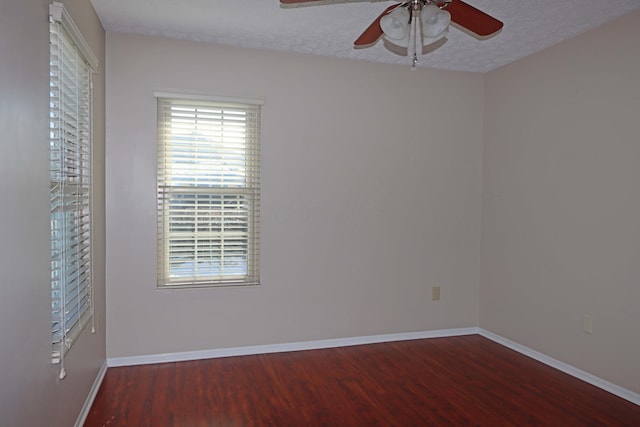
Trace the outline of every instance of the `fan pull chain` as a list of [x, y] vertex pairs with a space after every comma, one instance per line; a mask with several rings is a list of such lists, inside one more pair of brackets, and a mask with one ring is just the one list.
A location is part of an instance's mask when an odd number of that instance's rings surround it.
[[412, 22], [411, 29], [413, 32], [413, 52], [412, 69], [415, 69], [418, 62], [417, 49], [417, 42], [418, 22], [414, 12], [413, 14], [412, 12]]

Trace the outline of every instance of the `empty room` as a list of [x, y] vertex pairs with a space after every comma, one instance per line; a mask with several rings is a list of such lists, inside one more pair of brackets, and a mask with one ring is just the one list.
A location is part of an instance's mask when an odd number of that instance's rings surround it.
[[249, 0], [244, 2], [144, 0], [3, 0], [0, 10], [1, 213], [0, 360], [0, 426], [467, 426], [640, 426], [640, 64], [640, 2], [633, 0], [501, 1], [335, 1]]

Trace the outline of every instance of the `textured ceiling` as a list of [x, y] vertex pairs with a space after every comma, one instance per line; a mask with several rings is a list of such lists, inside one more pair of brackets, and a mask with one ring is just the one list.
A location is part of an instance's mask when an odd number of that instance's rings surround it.
[[[385, 48], [381, 40], [371, 48], [353, 49], [353, 42], [372, 21], [387, 7], [395, 2], [364, 2], [281, 9], [277, 0], [91, 0], [104, 26], [107, 31], [142, 34], [252, 48], [294, 52], [397, 64], [409, 66], [410, 58], [392, 53]], [[445, 43], [434, 51], [422, 56], [418, 66], [461, 71], [484, 72], [492, 70], [591, 29], [631, 11], [640, 10], [640, 0], [464, 0], [468, 3], [504, 22], [504, 29], [492, 38], [480, 41], [452, 27]]]

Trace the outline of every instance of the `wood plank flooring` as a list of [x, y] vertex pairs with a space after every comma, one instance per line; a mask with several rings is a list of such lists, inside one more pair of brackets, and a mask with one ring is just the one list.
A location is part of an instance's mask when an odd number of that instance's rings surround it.
[[126, 426], [142, 427], [255, 426], [293, 427], [316, 426], [544, 426], [562, 427], [583, 426], [640, 426], [640, 407], [477, 335], [417, 340], [318, 350], [236, 357], [129, 367], [109, 368], [86, 421], [85, 427]]

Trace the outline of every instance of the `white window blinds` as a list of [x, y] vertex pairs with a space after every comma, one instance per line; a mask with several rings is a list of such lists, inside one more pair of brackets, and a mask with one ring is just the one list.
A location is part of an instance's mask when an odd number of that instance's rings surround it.
[[164, 288], [259, 284], [259, 216], [260, 194], [260, 105], [256, 103], [220, 102], [195, 97], [183, 99], [158, 95], [158, 171], [157, 181], [158, 223], [158, 286]]
[[60, 378], [65, 376], [64, 355], [92, 316], [93, 312], [91, 242], [91, 175], [92, 113], [91, 82], [92, 64], [97, 67], [97, 60], [60, 3], [53, 3], [50, 7], [50, 130], [49, 136], [50, 162], [51, 287], [52, 303], [52, 363], [61, 363]]

